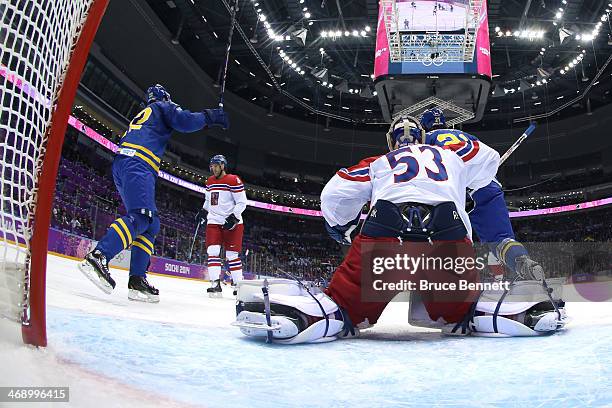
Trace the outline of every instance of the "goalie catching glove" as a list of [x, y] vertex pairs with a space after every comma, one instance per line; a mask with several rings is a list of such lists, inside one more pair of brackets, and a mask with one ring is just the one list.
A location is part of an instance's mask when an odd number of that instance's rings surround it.
[[230, 214], [226, 219], [224, 225], [221, 227], [225, 230], [233, 230], [238, 223], [239, 223], [239, 219], [233, 214]]

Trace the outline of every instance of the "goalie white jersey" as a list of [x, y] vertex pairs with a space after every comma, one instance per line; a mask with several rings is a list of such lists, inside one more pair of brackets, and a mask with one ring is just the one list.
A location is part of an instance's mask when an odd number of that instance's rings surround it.
[[470, 145], [459, 154], [453, 150], [437, 146], [425, 145], [412, 145], [400, 148], [381, 156], [362, 160], [358, 165], [340, 170], [327, 184], [321, 193], [321, 209], [326, 221], [332, 226], [345, 225], [356, 218], [368, 201], [372, 207], [380, 198], [397, 204], [411, 202], [434, 205], [450, 201], [454, 202], [471, 239], [471, 225], [465, 209], [466, 188], [476, 190], [489, 184], [494, 178], [498, 169], [500, 157], [495, 150], [478, 141], [470, 141]]

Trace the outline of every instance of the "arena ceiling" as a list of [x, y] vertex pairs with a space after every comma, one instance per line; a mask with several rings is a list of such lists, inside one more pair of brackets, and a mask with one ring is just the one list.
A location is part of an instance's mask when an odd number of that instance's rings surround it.
[[[308, 120], [314, 114], [328, 117], [328, 125], [376, 128], [383, 120], [374, 90], [372, 79], [378, 4], [375, 0], [239, 0], [236, 29], [232, 43], [228, 80], [228, 89], [253, 103], [275, 112]], [[610, 102], [610, 70], [606, 63], [612, 51], [612, 27], [607, 18], [612, 6], [608, 0], [489, 0], [488, 6], [492, 61], [494, 78], [484, 120], [478, 126], [494, 128], [535, 115], [556, 112], [554, 116], [582, 114]], [[173, 43], [184, 48], [214, 78], [220, 78], [231, 20], [229, 8], [234, 4], [234, 0], [146, 0], [173, 35]], [[328, 32], [342, 33], [336, 37], [325, 36]]]

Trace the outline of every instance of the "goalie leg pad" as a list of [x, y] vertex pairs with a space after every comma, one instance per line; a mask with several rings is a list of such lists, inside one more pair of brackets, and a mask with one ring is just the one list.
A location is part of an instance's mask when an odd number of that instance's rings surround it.
[[553, 305], [544, 291], [541, 281], [518, 281], [499, 304], [503, 291], [485, 291], [476, 305], [476, 313], [470, 325], [472, 335], [494, 337], [535, 336], [551, 334], [563, 328], [568, 320], [563, 301], [561, 300], [559, 291], [561, 286], [556, 287], [552, 285], [553, 289], [558, 289], [552, 292]]
[[294, 281], [285, 279], [270, 279], [268, 285], [271, 314], [271, 326], [267, 325], [266, 321], [262, 288], [263, 280], [240, 281], [238, 285], [237, 292], [237, 320], [233, 324], [241, 329], [243, 334], [253, 337], [267, 337], [268, 331], [272, 332], [273, 342], [284, 344], [315, 343], [335, 340], [344, 327], [344, 322], [337, 304], [330, 298], [313, 287], [309, 289], [311, 294], [303, 287]]
[[414, 326], [441, 329], [444, 334], [451, 335], [468, 335], [487, 337], [508, 337], [535, 336], [551, 334], [561, 329], [568, 321], [560, 291], [561, 285], [550, 285], [553, 289], [552, 297], [557, 306], [559, 314], [542, 288], [541, 281], [519, 281], [513, 285], [510, 291], [502, 300], [503, 291], [486, 291], [482, 293], [474, 309], [474, 315], [467, 316], [465, 329], [454, 323], [449, 324], [442, 319], [434, 321], [430, 318], [418, 293], [412, 292], [410, 297], [409, 316], [409, 323]]

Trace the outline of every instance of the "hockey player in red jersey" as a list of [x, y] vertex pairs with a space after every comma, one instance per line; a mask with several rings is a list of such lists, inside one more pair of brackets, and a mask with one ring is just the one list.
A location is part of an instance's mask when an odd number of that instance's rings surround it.
[[[329, 341], [338, 337], [357, 334], [358, 330], [375, 324], [388, 302], [370, 301], [362, 298], [362, 273], [363, 250], [364, 245], [389, 242], [453, 242], [468, 248], [471, 244], [471, 224], [465, 209], [465, 188], [477, 190], [490, 184], [497, 172], [500, 157], [498, 153], [483, 143], [462, 157], [444, 146], [425, 145], [426, 133], [417, 119], [409, 117], [397, 117], [387, 135], [390, 152], [385, 155], [362, 160], [358, 165], [338, 171], [325, 187], [321, 196], [321, 207], [328, 231], [334, 239], [352, 245], [343, 262], [335, 272], [329, 287], [324, 293], [312, 294], [313, 290], [288, 280], [273, 280], [269, 282], [269, 290], [262, 295], [261, 282], [244, 282], [238, 288], [237, 325], [248, 336], [271, 336], [275, 342], [288, 344]], [[420, 305], [411, 305], [411, 312], [425, 309], [425, 314], [408, 316], [412, 324], [442, 328], [447, 334], [470, 334], [513, 336], [532, 336], [554, 332], [564, 325], [565, 317], [562, 301], [551, 301], [533, 276], [526, 275], [524, 289], [529, 291], [534, 282], [540, 290], [518, 300], [511, 294], [502, 296], [491, 302], [489, 293], [478, 294], [468, 291], [464, 300], [437, 303], [435, 294], [425, 292]], [[370, 202], [370, 212], [355, 240], [351, 244], [350, 233], [358, 223], [363, 205]], [[477, 276], [472, 268], [463, 275], [470, 281], [475, 281]], [[436, 279], [436, 270], [424, 272], [428, 278]]]
[[211, 283], [211, 287], [207, 289], [209, 296], [218, 296], [222, 293], [220, 277], [222, 262], [220, 252], [222, 245], [225, 250], [225, 254], [234, 285], [243, 279], [241, 260], [239, 256], [242, 249], [243, 232], [244, 228], [242, 214], [246, 207], [247, 201], [244, 185], [238, 176], [226, 173], [227, 159], [222, 155], [215, 155], [210, 162], [210, 169], [213, 174], [206, 181], [205, 201], [202, 210], [207, 213], [206, 218], [207, 223], [206, 230], [206, 244], [208, 259], [208, 272]]

